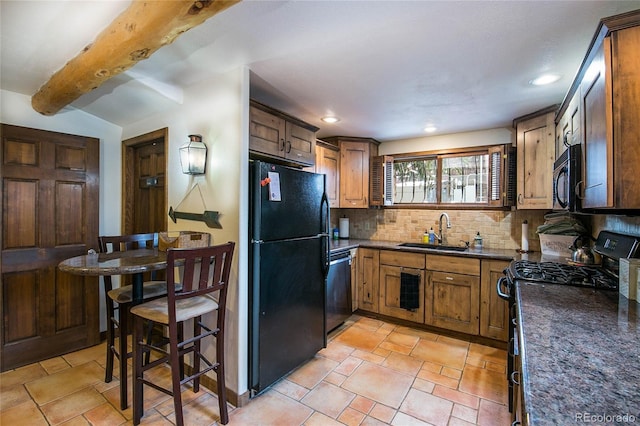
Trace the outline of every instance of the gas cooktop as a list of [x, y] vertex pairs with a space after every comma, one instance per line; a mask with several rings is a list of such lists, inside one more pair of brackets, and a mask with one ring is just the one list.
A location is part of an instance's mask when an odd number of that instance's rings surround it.
[[618, 290], [618, 267], [620, 258], [633, 258], [640, 257], [640, 238], [634, 236], [619, 234], [608, 231], [601, 231], [598, 236], [593, 248], [602, 258], [602, 266], [567, 264], [567, 263], [550, 261], [536, 262], [524, 260], [513, 261], [508, 269], [508, 278], [515, 280], [523, 280], [542, 283], [566, 285], [615, 290]]
[[512, 275], [515, 279], [544, 283], [576, 286], [615, 290], [618, 290], [618, 279], [613, 275], [602, 268], [597, 266], [581, 266], [566, 264], [558, 262], [535, 262], [524, 260], [519, 260], [511, 264], [510, 271]]

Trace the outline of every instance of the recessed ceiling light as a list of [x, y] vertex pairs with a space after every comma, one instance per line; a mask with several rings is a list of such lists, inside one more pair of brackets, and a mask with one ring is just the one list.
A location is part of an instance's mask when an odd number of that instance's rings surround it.
[[435, 126], [429, 125], [424, 128], [424, 130], [425, 132], [430, 133], [434, 132], [438, 129]]
[[543, 85], [547, 85], [553, 83], [557, 81], [561, 78], [560, 75], [554, 74], [544, 74], [534, 79], [529, 82], [530, 84], [538, 86]]
[[336, 123], [340, 121], [341, 120], [337, 117], [333, 116], [326, 116], [321, 118], [322, 121], [331, 124]]

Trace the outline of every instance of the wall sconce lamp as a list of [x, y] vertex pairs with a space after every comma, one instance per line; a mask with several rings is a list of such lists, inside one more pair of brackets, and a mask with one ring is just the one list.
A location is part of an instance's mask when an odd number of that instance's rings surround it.
[[179, 149], [180, 153], [180, 159], [183, 174], [197, 175], [205, 173], [206, 163], [207, 149], [206, 145], [202, 142], [202, 136], [200, 135], [194, 134], [189, 136], [189, 143], [184, 145]]

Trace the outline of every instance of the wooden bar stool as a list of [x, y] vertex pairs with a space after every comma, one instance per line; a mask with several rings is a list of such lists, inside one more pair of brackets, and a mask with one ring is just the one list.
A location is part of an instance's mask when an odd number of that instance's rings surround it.
[[[134, 377], [133, 400], [133, 421], [135, 425], [139, 424], [144, 411], [143, 402], [143, 385], [150, 386], [173, 397], [177, 425], [183, 425], [181, 385], [193, 381], [193, 391], [198, 393], [200, 376], [212, 370], [216, 372], [220, 416], [222, 424], [228, 424], [228, 416], [224, 367], [224, 330], [228, 282], [235, 243], [230, 242], [222, 245], [191, 249], [168, 249], [167, 254], [167, 296], [135, 306], [131, 309], [134, 325]], [[143, 325], [146, 320], [168, 326], [169, 350], [144, 341]], [[171, 366], [172, 389], [167, 389], [145, 378], [144, 372], [167, 362]], [[216, 362], [209, 361], [201, 352], [201, 340], [207, 337], [214, 337], [216, 342]], [[180, 357], [193, 353], [193, 367], [190, 375], [181, 380], [180, 373]], [[180, 329], [183, 323], [193, 318], [193, 336], [181, 342]], [[215, 326], [203, 324], [202, 315], [217, 311]], [[143, 355], [151, 351], [161, 354], [160, 358], [143, 364]], [[181, 277], [180, 281], [181, 287], [175, 285], [176, 272]], [[206, 365], [201, 370], [201, 361]]]
[[[107, 346], [105, 376], [105, 382], [110, 382], [113, 376], [114, 356], [118, 358], [119, 364], [120, 396], [121, 409], [126, 409], [128, 405], [127, 400], [127, 360], [132, 357], [132, 352], [128, 351], [127, 338], [130, 331], [128, 324], [128, 313], [132, 304], [132, 285], [122, 285], [118, 288], [113, 288], [111, 276], [104, 276], [105, 296], [107, 319]], [[99, 252], [107, 253], [147, 248], [151, 249], [158, 246], [158, 233], [146, 233], [116, 236], [99, 236]], [[148, 301], [166, 295], [166, 281], [144, 281], [143, 288], [143, 301]], [[116, 330], [120, 337], [118, 347], [115, 344]], [[156, 273], [152, 272], [151, 279], [155, 278]], [[118, 317], [114, 314], [118, 311]]]

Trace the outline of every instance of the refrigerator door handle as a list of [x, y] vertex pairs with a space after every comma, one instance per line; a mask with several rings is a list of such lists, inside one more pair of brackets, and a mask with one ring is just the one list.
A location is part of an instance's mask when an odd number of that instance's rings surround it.
[[326, 192], [323, 192], [321, 204], [321, 209], [324, 209], [325, 215], [324, 231], [322, 237], [324, 242], [326, 246], [326, 250], [324, 254], [325, 258], [324, 258], [322, 263], [323, 267], [323, 274], [326, 280], [329, 272], [330, 262], [330, 242], [329, 238], [330, 220], [330, 210], [329, 201]]

